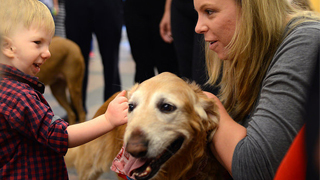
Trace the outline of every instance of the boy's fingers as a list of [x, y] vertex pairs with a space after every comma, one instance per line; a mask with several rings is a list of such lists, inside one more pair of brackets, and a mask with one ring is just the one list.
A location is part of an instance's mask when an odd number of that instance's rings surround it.
[[116, 97], [116, 98], [121, 96], [125, 96], [126, 95], [126, 91], [124, 90], [122, 90]]
[[118, 107], [122, 110], [124, 110], [128, 109], [128, 104], [122, 104]]

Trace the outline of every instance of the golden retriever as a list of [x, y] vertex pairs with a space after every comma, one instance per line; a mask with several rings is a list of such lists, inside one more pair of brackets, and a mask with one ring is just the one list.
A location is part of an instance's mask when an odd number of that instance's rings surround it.
[[[127, 151], [136, 158], [140, 158], [147, 159], [146, 164], [134, 171], [135, 178], [139, 180], [151, 179], [156, 180], [167, 180], [190, 179], [205, 180], [221, 178], [222, 170], [221, 166], [211, 153], [208, 145], [218, 125], [219, 115], [214, 101], [208, 98], [196, 84], [187, 82], [173, 74], [165, 72], [132, 87], [127, 93], [129, 102], [128, 123], [84, 145], [69, 150], [65, 158], [67, 167], [75, 167], [79, 176], [80, 180], [92, 180], [97, 179], [104, 172], [109, 171], [111, 164], [124, 143]], [[103, 114], [114, 95], [99, 109], [95, 116]]]
[[[53, 95], [61, 106], [66, 110], [68, 118], [69, 124], [75, 124], [77, 120], [83, 123], [86, 119], [86, 114], [83, 107], [82, 98], [82, 83], [85, 69], [85, 65], [83, 57], [80, 49], [78, 45], [72, 41], [61, 37], [55, 36], [52, 40], [49, 49], [51, 53], [51, 57], [41, 66], [41, 71], [37, 75], [40, 81], [46, 85], [49, 85]], [[66, 90], [68, 89], [69, 94], [70, 98], [67, 97]]]

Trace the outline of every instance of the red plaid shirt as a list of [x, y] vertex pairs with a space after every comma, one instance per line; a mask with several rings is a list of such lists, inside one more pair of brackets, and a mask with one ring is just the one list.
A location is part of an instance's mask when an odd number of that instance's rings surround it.
[[67, 153], [68, 145], [67, 123], [61, 119], [56, 117], [42, 94], [44, 90], [44, 85], [38, 81], [37, 77], [30, 76], [23, 73], [15, 68], [6, 65], [0, 64], [0, 71], [1, 75], [0, 80], [0, 166], [0, 179], [21, 179], [25, 180], [34, 179], [57, 180], [68, 179], [68, 175], [63, 156]]

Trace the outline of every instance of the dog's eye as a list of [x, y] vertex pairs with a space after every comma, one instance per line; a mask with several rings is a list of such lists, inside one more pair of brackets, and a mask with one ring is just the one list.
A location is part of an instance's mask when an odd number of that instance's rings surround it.
[[128, 110], [130, 112], [132, 112], [134, 110], [135, 106], [135, 105], [131, 103], [127, 105], [129, 106]]
[[176, 106], [166, 103], [161, 103], [163, 104], [159, 104], [159, 110], [162, 112], [167, 113], [172, 112], [177, 109]]

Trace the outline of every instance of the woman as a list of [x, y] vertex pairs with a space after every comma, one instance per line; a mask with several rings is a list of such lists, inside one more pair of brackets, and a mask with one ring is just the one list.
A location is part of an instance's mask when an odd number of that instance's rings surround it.
[[220, 85], [221, 91], [218, 98], [210, 93], [205, 93], [210, 97], [215, 98], [220, 110], [220, 124], [213, 139], [211, 148], [216, 157], [235, 179], [272, 179], [282, 159], [294, 138], [303, 125], [304, 108], [313, 73], [319, 60], [320, 34], [320, 17], [314, 13], [295, 9], [291, 6], [287, 0], [279, 0], [275, 1], [261, 0], [194, 0], [194, 5], [198, 15], [198, 22], [195, 29], [197, 33], [204, 35], [207, 46], [207, 66], [210, 84], [214, 84], [219, 76], [220, 70], [222, 71], [222, 77]]

